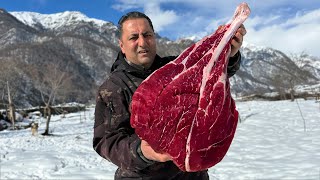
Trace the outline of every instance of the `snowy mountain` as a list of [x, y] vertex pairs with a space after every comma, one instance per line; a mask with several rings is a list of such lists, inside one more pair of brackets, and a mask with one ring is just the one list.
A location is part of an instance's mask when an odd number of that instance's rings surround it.
[[[9, 13], [4, 10], [0, 10], [0, 59], [0, 92], [3, 96], [1, 100], [6, 101], [6, 80], [10, 83], [11, 89], [16, 90], [13, 94], [14, 102], [20, 106], [33, 106], [41, 104], [39, 88], [36, 84], [39, 80], [35, 74], [47, 74], [52, 67], [51, 63], [59, 67], [61, 71], [66, 71], [71, 76], [70, 86], [67, 92], [60, 92], [61, 96], [57, 97], [56, 102], [71, 101], [76, 101], [84, 103], [94, 99], [96, 89], [108, 75], [111, 66], [119, 50], [118, 43], [118, 28], [110, 22], [90, 18], [79, 12], [72, 12], [68, 11], [54, 14], [42, 14], [31, 12], [13, 12]], [[295, 88], [304, 85], [319, 85], [320, 73], [320, 62], [319, 58], [306, 55], [295, 55], [289, 56], [277, 50], [266, 47], [258, 47], [254, 45], [244, 44], [241, 50], [243, 56], [241, 70], [231, 79], [233, 95], [244, 96], [255, 94], [262, 95], [269, 93], [287, 91], [291, 86]], [[159, 56], [177, 55], [194, 42], [189, 39], [183, 39], [172, 41], [157, 35], [157, 44]]]
[[93, 23], [95, 27], [96, 26], [102, 28], [105, 24], [110, 25], [110, 28], [116, 29], [116, 26], [113, 26], [112, 23], [92, 18], [90, 18], [79, 12], [72, 11], [67, 11], [65, 12], [53, 14], [43, 14], [32, 12], [9, 12], [18, 19], [25, 24], [38, 29], [50, 29], [55, 30], [66, 26], [70, 26], [78, 24], [81, 22]]
[[300, 55], [295, 54], [297, 55], [292, 55], [292, 58], [293, 60], [299, 68], [306, 70], [310, 72], [317, 77], [320, 77], [320, 57], [314, 57], [310, 56], [307, 54], [298, 54]]
[[245, 42], [241, 48], [241, 52], [243, 56], [241, 69], [236, 73], [238, 74], [231, 79], [234, 93], [241, 95], [251, 95], [253, 94], [264, 95], [275, 92], [288, 94], [291, 88], [297, 92], [301, 91], [297, 87], [301, 85], [308, 85], [319, 84], [320, 77], [318, 72], [320, 67], [318, 63], [320, 63], [320, 59], [315, 57], [306, 56], [306, 59], [296, 54], [293, 58], [278, 50], [267, 47], [256, 46]]
[[[62, 13], [50, 14], [43, 14], [32, 12], [9, 12], [14, 16], [20, 21], [25, 24], [40, 31], [46, 30], [52, 32], [57, 35], [65, 33], [72, 31], [76, 31], [79, 33], [81, 28], [88, 32], [83, 32], [89, 35], [90, 29], [96, 31], [101, 34], [107, 33], [103, 36], [114, 43], [117, 43], [116, 38], [117, 27], [110, 22], [105, 21], [87, 17], [87, 16], [79, 12], [75, 11], [67, 11]], [[99, 37], [96, 37], [95, 40], [99, 40]], [[96, 36], [92, 36], [93, 39]]]

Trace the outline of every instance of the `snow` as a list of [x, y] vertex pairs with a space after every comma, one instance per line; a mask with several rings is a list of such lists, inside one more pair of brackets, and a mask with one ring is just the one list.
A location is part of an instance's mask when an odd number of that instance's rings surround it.
[[[80, 12], [76, 11], [66, 11], [64, 12], [52, 14], [42, 14], [34, 12], [10, 12], [10, 13], [22, 22], [32, 27], [33, 27], [38, 24], [41, 24], [44, 28], [49, 29], [58, 29], [58, 28], [66, 26], [66, 25], [75, 23], [80, 22], [91, 22], [95, 24], [96, 26], [101, 27], [110, 22], [93, 18], [90, 18]], [[112, 28], [116, 28], [114, 25]]]
[[[225, 158], [217, 165], [209, 169], [210, 179], [320, 179], [320, 103], [313, 100], [304, 100], [300, 99], [294, 102], [288, 101], [259, 101], [237, 102], [237, 106], [242, 122], [238, 126], [234, 140]], [[30, 129], [13, 131], [5, 130], [0, 132], [0, 152], [1, 158], [0, 179], [95, 179], [112, 180], [117, 167], [99, 156], [92, 147], [94, 108], [89, 108], [84, 112], [67, 114], [65, 118], [54, 116], [50, 125], [53, 136], [31, 135]], [[44, 132], [45, 125], [44, 118], [40, 122], [39, 133]]]
[[261, 46], [260, 44], [260, 46], [250, 43], [246, 41], [244, 41], [241, 47], [242, 51], [244, 49], [249, 49], [251, 51], [255, 51], [253, 52], [258, 51], [266, 51], [268, 48], [269, 50], [269, 48], [265, 46]]

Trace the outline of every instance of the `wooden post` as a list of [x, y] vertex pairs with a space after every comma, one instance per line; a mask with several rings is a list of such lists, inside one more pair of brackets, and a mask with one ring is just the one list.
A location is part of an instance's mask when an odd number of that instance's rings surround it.
[[8, 98], [9, 105], [8, 109], [9, 107], [9, 119], [11, 120], [13, 129], [15, 129], [15, 118], [16, 120], [15, 113], [15, 108], [11, 98], [10, 90], [8, 80], [7, 82]]
[[44, 111], [45, 111], [46, 116], [45, 116], [47, 120], [46, 121], [46, 125], [45, 132], [41, 134], [44, 135], [49, 135], [49, 126], [51, 118], [51, 106], [47, 103], [46, 103]]

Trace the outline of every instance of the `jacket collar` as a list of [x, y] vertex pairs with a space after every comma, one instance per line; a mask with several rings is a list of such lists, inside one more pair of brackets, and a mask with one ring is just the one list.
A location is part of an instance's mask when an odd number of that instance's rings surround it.
[[149, 69], [145, 69], [144, 67], [134, 64], [127, 60], [126, 59], [123, 53], [120, 51], [117, 56], [116, 60], [113, 64], [111, 68], [111, 72], [121, 71], [125, 71], [131, 74], [144, 78], [150, 75], [150, 74], [161, 66], [161, 60], [162, 58], [158, 55], [156, 55], [155, 59], [152, 65]]

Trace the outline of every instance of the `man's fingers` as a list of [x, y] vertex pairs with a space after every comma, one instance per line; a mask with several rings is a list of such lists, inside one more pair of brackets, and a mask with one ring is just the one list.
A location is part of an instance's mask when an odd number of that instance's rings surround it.
[[246, 35], [247, 32], [246, 29], [243, 24], [239, 27], [239, 28], [237, 32], [239, 32], [242, 36]]
[[235, 35], [235, 38], [234, 38], [237, 42], [242, 43], [243, 39], [243, 35], [241, 33], [237, 32]]
[[217, 30], [219, 31], [220, 29], [225, 27], [225, 25], [220, 25]]
[[141, 143], [141, 149], [144, 156], [148, 159], [160, 162], [164, 162], [172, 160], [171, 156], [169, 154], [165, 153], [158, 153], [152, 149], [152, 148], [146, 141], [142, 140]]

